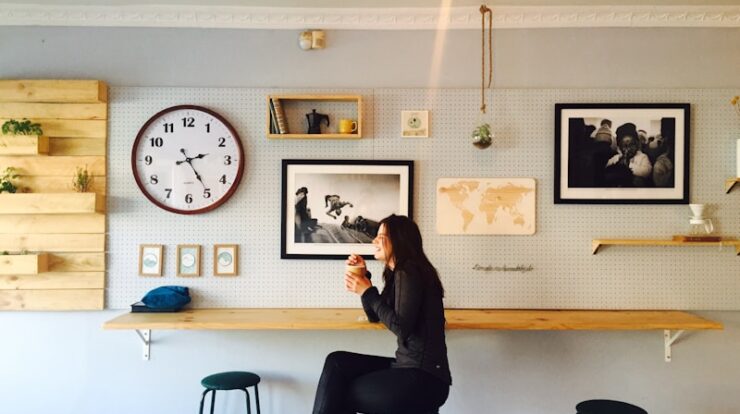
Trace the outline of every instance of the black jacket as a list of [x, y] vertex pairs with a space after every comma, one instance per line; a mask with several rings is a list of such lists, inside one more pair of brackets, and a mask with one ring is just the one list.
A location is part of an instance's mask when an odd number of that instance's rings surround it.
[[430, 373], [448, 384], [452, 382], [448, 363], [444, 329], [445, 321], [441, 287], [434, 283], [432, 278], [422, 274], [418, 266], [413, 263], [405, 263], [398, 266], [391, 272], [381, 295], [375, 286], [368, 289], [361, 296], [363, 307], [370, 322], [380, 321], [396, 335], [398, 347], [396, 353], [396, 360], [391, 366], [399, 368], [419, 368]]

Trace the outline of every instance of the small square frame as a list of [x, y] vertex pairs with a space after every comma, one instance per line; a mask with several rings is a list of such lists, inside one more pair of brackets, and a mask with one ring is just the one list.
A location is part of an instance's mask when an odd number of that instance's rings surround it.
[[402, 137], [421, 138], [425, 138], [430, 136], [429, 131], [429, 111], [425, 110], [417, 110], [413, 111], [401, 111], [401, 133]]
[[[238, 248], [238, 244], [215, 244], [213, 250], [213, 274], [217, 276], [234, 276], [238, 275], [238, 267], [239, 261]], [[228, 264], [222, 261], [220, 255], [225, 253], [230, 255], [232, 261]]]
[[[191, 276], [196, 277], [201, 275], [201, 245], [196, 245], [186, 244], [186, 245], [177, 245], [177, 276]], [[186, 257], [189, 255], [193, 257]], [[192, 264], [187, 264], [192, 262]]]
[[[162, 276], [163, 264], [163, 245], [153, 244], [143, 244], [139, 246], [139, 276]], [[151, 266], [145, 266], [145, 254], [149, 260], [155, 259], [157, 263]]]

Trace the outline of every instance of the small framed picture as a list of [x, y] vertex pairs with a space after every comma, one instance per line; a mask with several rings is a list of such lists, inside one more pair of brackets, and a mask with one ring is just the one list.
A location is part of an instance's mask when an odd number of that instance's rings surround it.
[[214, 246], [214, 256], [213, 260], [214, 264], [214, 275], [223, 276], [234, 276], [238, 274], [238, 245], [234, 244], [218, 244]]
[[139, 275], [144, 276], [162, 276], [163, 262], [163, 245], [152, 245], [146, 244], [144, 245], [140, 245], [139, 254]]
[[201, 249], [200, 245], [178, 245], [177, 250], [177, 276], [200, 276], [200, 263]]
[[401, 111], [401, 129], [403, 137], [429, 137], [429, 111]]

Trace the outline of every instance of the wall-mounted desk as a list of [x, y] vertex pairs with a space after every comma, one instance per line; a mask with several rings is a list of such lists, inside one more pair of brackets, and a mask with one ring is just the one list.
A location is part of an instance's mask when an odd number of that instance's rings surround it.
[[[685, 330], [722, 330], [723, 324], [680, 311], [578, 310], [446, 309], [447, 329], [484, 330], [663, 330], [666, 362], [671, 361], [671, 346]], [[294, 308], [269, 309], [265, 308], [253, 309], [226, 308], [222, 309], [192, 309], [174, 313], [126, 313], [103, 324], [103, 329], [131, 329], [136, 331], [144, 344], [144, 360], [150, 358], [151, 329], [171, 330], [373, 330], [386, 329], [380, 323], [368, 323], [361, 309], [316, 309]]]

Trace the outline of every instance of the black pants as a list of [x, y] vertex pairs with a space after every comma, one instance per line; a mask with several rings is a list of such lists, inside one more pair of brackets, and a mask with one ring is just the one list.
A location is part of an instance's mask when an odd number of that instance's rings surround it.
[[327, 356], [318, 386], [313, 410], [313, 414], [347, 414], [359, 412], [366, 414], [422, 414], [433, 413], [447, 400], [450, 385], [423, 370], [414, 368], [391, 368], [391, 364], [394, 360], [390, 358], [337, 351]]

